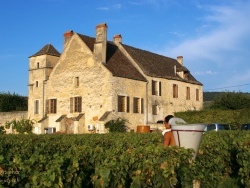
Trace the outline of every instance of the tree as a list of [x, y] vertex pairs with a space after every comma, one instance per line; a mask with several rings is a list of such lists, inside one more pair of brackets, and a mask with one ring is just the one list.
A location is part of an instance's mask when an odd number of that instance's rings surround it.
[[108, 132], [126, 132], [128, 130], [128, 126], [127, 128], [126, 123], [128, 123], [128, 121], [124, 119], [120, 118], [115, 119], [117, 120], [111, 120], [107, 122], [106, 122], [104, 126], [110, 131]]
[[236, 110], [246, 108], [250, 108], [250, 98], [249, 94], [238, 92], [226, 92], [219, 94], [215, 99], [211, 106], [212, 109], [232, 110]]
[[28, 98], [14, 93], [15, 94], [5, 93], [0, 93], [0, 112], [20, 111], [27, 111], [28, 107]]
[[35, 124], [34, 120], [24, 119], [23, 119], [19, 121], [15, 120], [13, 120], [9, 122], [6, 122], [6, 123], [5, 127], [9, 129], [11, 128], [13, 130], [18, 133], [32, 133], [33, 127], [34, 122]]

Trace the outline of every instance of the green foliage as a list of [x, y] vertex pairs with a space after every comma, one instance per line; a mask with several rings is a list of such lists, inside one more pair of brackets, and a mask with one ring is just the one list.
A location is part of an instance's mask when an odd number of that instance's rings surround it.
[[9, 122], [6, 122], [6, 123], [5, 127], [9, 129], [12, 128], [12, 130], [13, 130], [18, 133], [32, 133], [33, 128], [33, 124], [36, 123], [32, 120], [27, 119], [23, 119], [21, 120], [13, 120]]
[[28, 98], [14, 93], [15, 94], [5, 93], [0, 93], [0, 112], [20, 111], [27, 111], [28, 107]]
[[249, 187], [250, 179], [249, 175], [250, 171], [250, 149], [249, 145], [250, 131], [222, 131], [216, 132], [212, 131], [210, 132], [206, 132], [203, 137], [196, 159], [196, 165], [197, 171], [195, 171], [197, 177], [200, 181], [203, 187], [224, 187], [229, 184], [238, 185], [232, 187]]
[[225, 123], [230, 124], [233, 129], [239, 129], [241, 124], [250, 122], [250, 110], [248, 109], [231, 110], [211, 109], [207, 109], [209, 110], [195, 111], [179, 112], [175, 113], [175, 116], [183, 119], [188, 123], [194, 124], [195, 123], [200, 123], [204, 124], [213, 123]]
[[177, 187], [192, 187], [194, 179], [201, 183], [201, 187], [220, 187], [228, 185], [237, 185], [232, 187], [249, 187], [249, 176], [250, 164], [249, 141], [250, 131], [223, 131], [221, 132], [208, 132], [204, 134], [196, 160], [192, 160], [193, 150], [180, 147], [170, 147], [164, 148], [162, 143], [163, 139], [161, 134], [157, 133], [147, 133], [143, 134], [131, 133], [126, 134], [122, 133], [100, 134], [70, 135], [27, 135], [23, 134], [13, 135], [1, 135], [0, 140], [0, 182], [3, 187], [100, 187], [104, 188], [115, 187], [149, 187], [160, 188], [164, 187], [168, 188]]
[[4, 126], [0, 126], [0, 135], [3, 134], [7, 133], [6, 132]]
[[106, 122], [104, 126], [110, 131], [108, 132], [126, 132], [128, 128], [126, 125], [127, 122], [128, 124], [128, 121], [124, 119], [120, 118], [115, 119], [117, 120], [111, 120], [107, 122]]
[[232, 110], [236, 110], [246, 108], [250, 108], [250, 95], [245, 93], [237, 92], [223, 92], [217, 96], [213, 102], [210, 107], [213, 109], [217, 109]]

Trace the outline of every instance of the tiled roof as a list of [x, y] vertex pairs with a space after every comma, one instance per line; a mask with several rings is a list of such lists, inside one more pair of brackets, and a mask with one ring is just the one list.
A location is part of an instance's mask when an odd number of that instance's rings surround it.
[[[106, 55], [107, 62], [103, 65], [107, 67], [107, 68], [113, 75], [114, 76], [119, 77], [132, 79], [134, 80], [147, 81], [145, 77], [139, 72], [127, 58], [118, 48], [113, 42], [107, 42], [107, 57]], [[84, 35], [78, 34], [80, 38], [84, 41], [89, 48], [89, 49], [93, 51], [94, 49], [95, 38], [89, 37]]]
[[33, 57], [43, 55], [50, 55], [59, 57], [60, 55], [60, 53], [55, 49], [53, 45], [49, 44], [46, 45], [40, 50], [38, 52], [31, 56], [29, 57]]
[[65, 119], [63, 118], [67, 116], [66, 115], [62, 115], [54, 122], [61, 122], [63, 120], [61, 119]]
[[[162, 78], [178, 80], [197, 84], [202, 85], [202, 84], [195, 79], [186, 67], [182, 66], [176, 59], [171, 58], [157, 54], [143, 50], [139, 49], [126, 45], [122, 44], [123, 46], [130, 55], [136, 62], [140, 67], [146, 75], [153, 77], [158, 77]], [[177, 74], [175, 74], [175, 66], [177, 71], [182, 71], [190, 73], [188, 79], [183, 79]]]
[[[147, 76], [162, 78], [177, 80], [201, 85], [203, 84], [196, 80], [186, 67], [183, 66], [175, 59], [136, 48], [123, 44], [122, 45], [124, 48], [135, 61]], [[111, 72], [114, 76], [128, 78], [138, 80], [146, 81], [146, 79], [133, 65], [129, 60], [118, 48], [114, 43], [109, 41], [107, 44], [107, 61], [105, 65]], [[90, 50], [94, 49], [95, 38], [89, 37], [84, 35], [78, 34], [82, 40], [86, 43]], [[179, 75], [175, 73], [175, 67], [177, 72], [180, 71], [189, 72], [188, 79], [182, 79]]]
[[99, 121], [103, 121], [106, 120], [106, 119], [109, 115], [110, 113], [111, 115], [112, 111], [106, 111], [99, 120]]

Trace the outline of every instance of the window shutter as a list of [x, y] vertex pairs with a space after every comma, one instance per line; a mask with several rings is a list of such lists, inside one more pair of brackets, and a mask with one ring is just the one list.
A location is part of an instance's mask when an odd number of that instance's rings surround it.
[[82, 97], [79, 97], [79, 112], [82, 112]]
[[155, 82], [156, 81], [152, 80], [152, 95], [155, 95], [156, 93], [156, 89]]
[[159, 96], [163, 95], [161, 93], [161, 82], [159, 82]]
[[50, 113], [49, 112], [49, 100], [47, 98], [46, 103], [45, 115], [46, 114]]
[[141, 98], [141, 114], [145, 113], [144, 112], [144, 100], [145, 99]]
[[55, 104], [54, 105], [54, 113], [57, 113], [57, 99], [54, 99], [55, 103], [54, 101]]
[[129, 114], [130, 110], [130, 98], [131, 97], [127, 96], [127, 108], [126, 110]]
[[70, 113], [73, 113], [73, 97], [71, 97], [70, 100]]

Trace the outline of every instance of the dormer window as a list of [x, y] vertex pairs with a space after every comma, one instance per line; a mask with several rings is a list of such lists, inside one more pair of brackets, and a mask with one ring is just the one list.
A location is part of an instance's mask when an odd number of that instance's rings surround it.
[[183, 78], [187, 80], [188, 80], [189, 76], [189, 72], [185, 71], [183, 75]]

